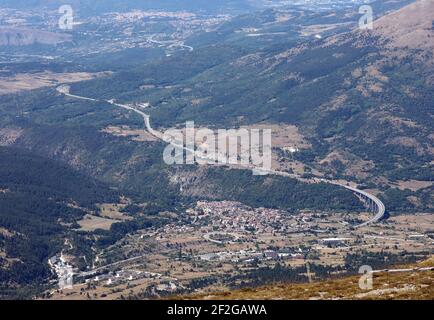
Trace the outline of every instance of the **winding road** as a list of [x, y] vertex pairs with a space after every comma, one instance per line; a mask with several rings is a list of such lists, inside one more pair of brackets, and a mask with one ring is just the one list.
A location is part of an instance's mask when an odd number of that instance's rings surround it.
[[354, 187], [348, 186], [340, 183], [328, 181], [330, 183], [332, 183], [343, 187], [351, 191], [367, 201], [369, 207], [373, 209], [377, 213], [371, 219], [363, 223], [356, 226], [357, 227], [362, 227], [372, 223], [377, 222], [384, 218], [386, 213], [386, 209], [384, 203], [377, 197], [365, 191], [358, 189]]
[[[116, 103], [114, 99], [108, 100], [104, 100], [85, 97], [72, 94], [69, 91], [69, 86], [65, 85], [62, 85], [56, 88], [58, 92], [67, 96], [73, 98], [97, 102], [105, 102], [110, 104], [138, 114], [143, 118], [146, 130], [151, 134], [158, 139], [171, 144], [177, 148], [181, 148], [190, 153], [194, 153], [195, 151], [184, 146], [183, 142], [175, 141], [172, 139], [167, 137], [162, 133], [153, 129], [150, 123], [150, 116], [142, 111], [128, 105]], [[375, 215], [367, 221], [355, 226], [357, 228], [365, 226], [379, 221], [385, 217], [386, 211], [384, 203], [376, 196], [367, 192], [345, 184], [338, 182], [322, 178], [315, 178], [314, 182], [322, 182], [340, 186], [351, 191], [359, 197], [366, 205], [369, 209], [375, 212]], [[306, 180], [297, 175], [271, 169], [258, 169], [250, 165], [246, 167], [244, 164], [243, 168], [253, 169], [261, 171], [265, 173], [282, 176], [293, 178], [304, 181]], [[204, 157], [203, 160], [215, 160], [205, 157]]]

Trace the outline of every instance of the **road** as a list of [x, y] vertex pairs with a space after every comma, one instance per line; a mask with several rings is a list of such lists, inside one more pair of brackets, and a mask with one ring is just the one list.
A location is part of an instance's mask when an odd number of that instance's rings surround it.
[[[326, 179], [322, 178], [314, 178], [313, 180], [316, 182], [322, 182], [340, 186], [349, 190], [356, 194], [360, 197], [364, 199], [368, 199], [368, 201], [371, 201], [376, 212], [374, 216], [370, 219], [360, 224], [355, 226], [356, 228], [365, 226], [379, 221], [384, 218], [386, 213], [386, 209], [384, 204], [379, 198], [374, 195], [367, 192], [345, 184], [331, 180]], [[305, 179], [298, 176], [297, 175], [275, 170], [264, 170], [268, 173], [276, 175], [284, 176], [297, 179], [302, 181], [309, 182], [309, 179]]]
[[[108, 100], [104, 100], [96, 99], [74, 95], [69, 92], [69, 86], [62, 85], [62, 86], [57, 87], [57, 91], [69, 97], [90, 101], [101, 102], [106, 102], [110, 104], [138, 114], [143, 118], [146, 130], [155, 137], [178, 148], [181, 148], [190, 153], [195, 153], [195, 151], [184, 146], [182, 142], [176, 141], [167, 137], [162, 133], [153, 129], [150, 123], [150, 116], [142, 111], [128, 105], [116, 103], [114, 99]], [[386, 211], [384, 203], [374, 195], [367, 192], [345, 184], [338, 182], [322, 178], [314, 178], [314, 182], [322, 182], [340, 186], [349, 190], [368, 202], [369, 206], [373, 208], [376, 212], [374, 216], [367, 221], [360, 224], [354, 227], [362, 227], [379, 221], [384, 218]], [[240, 167], [255, 170], [265, 173], [282, 176], [298, 179], [299, 180], [308, 182], [310, 180], [299, 177], [298, 175], [271, 169], [267, 169], [257, 168], [251, 165], [244, 165]], [[207, 158], [206, 155], [202, 160], [207, 160], [214, 161], [214, 157]]]
[[117, 266], [124, 263], [129, 262], [140, 259], [145, 258], [150, 254], [143, 254], [145, 255], [137, 256], [123, 260], [122, 260], [109, 264], [99, 267], [93, 269], [89, 271], [82, 272], [78, 274], [77, 275], [77, 276], [84, 277], [90, 276], [98, 272], [99, 271], [105, 270], [105, 269]]
[[376, 212], [375, 216], [373, 217], [369, 220], [359, 225], [356, 226], [358, 227], [362, 227], [372, 223], [377, 222], [384, 218], [386, 211], [385, 205], [384, 204], [381, 200], [374, 195], [362, 190], [336, 182], [330, 182], [332, 183], [343, 187], [349, 190], [350, 190], [364, 198], [369, 199], [368, 201], [371, 201], [374, 205]]
[[176, 47], [180, 47], [187, 48], [190, 52], [194, 51], [194, 48], [192, 46], [186, 45], [185, 45], [184, 41], [178, 40], [165, 40], [167, 41], [156, 40], [154, 39], [154, 35], [153, 35], [148, 38], [148, 40], [149, 42], [160, 45], [161, 46], [165, 46], [168, 48]]
[[390, 269], [374, 270], [369, 273], [385, 273], [383, 272], [390, 273], [409, 272], [432, 271], [434, 271], [434, 267], [414, 267], [416, 268]]

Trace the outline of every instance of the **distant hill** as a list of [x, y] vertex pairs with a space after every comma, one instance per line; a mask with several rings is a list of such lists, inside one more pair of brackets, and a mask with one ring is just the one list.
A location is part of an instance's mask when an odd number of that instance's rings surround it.
[[[230, 14], [231, 10], [234, 13], [249, 10], [255, 7], [255, 4], [259, 4], [263, 1], [235, 0], [221, 0], [217, 1], [201, 0], [121, 0], [70, 0], [67, 4], [83, 15], [99, 14], [108, 12], [123, 11], [138, 9], [148, 10], [151, 9], [158, 10], [181, 11], [201, 11], [211, 13], [225, 12]], [[22, 8], [41, 8], [45, 7], [52, 8], [58, 8], [66, 2], [59, 0], [6, 0], [1, 2], [3, 7]]]

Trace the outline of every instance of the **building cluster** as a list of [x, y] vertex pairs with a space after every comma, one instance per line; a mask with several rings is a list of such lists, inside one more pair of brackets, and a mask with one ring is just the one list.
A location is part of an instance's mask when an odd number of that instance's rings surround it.
[[84, 283], [89, 283], [108, 286], [115, 286], [122, 283], [129, 282], [141, 279], [146, 279], [157, 284], [156, 289], [158, 291], [163, 291], [167, 289], [164, 285], [169, 285], [173, 289], [178, 287], [178, 279], [170, 277], [165, 276], [159, 273], [153, 272], [144, 271], [128, 269], [123, 269], [115, 272], [111, 271], [102, 274], [96, 275], [91, 278], [86, 279]]
[[301, 249], [295, 250], [291, 249], [271, 250], [270, 249], [261, 251], [255, 250], [224, 251], [209, 253], [202, 254], [198, 256], [199, 259], [205, 261], [211, 261], [230, 262], [234, 263], [243, 262], [247, 263], [262, 260], [268, 260], [291, 259], [300, 259], [304, 258], [304, 254]]
[[187, 212], [193, 216], [193, 220], [198, 224], [203, 223], [216, 229], [228, 232], [238, 232], [249, 231], [257, 233], [269, 233], [277, 231], [283, 231], [287, 228], [285, 222], [287, 219], [284, 212], [280, 210], [264, 208], [252, 208], [237, 202], [231, 201], [220, 201], [210, 202], [200, 201], [194, 210]]

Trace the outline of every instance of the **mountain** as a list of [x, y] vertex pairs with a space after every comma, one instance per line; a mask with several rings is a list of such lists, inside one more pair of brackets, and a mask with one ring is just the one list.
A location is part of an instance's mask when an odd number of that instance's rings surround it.
[[387, 42], [389, 47], [400, 48], [410, 48], [414, 50], [432, 51], [434, 46], [433, 34], [434, 22], [434, 18], [432, 13], [434, 9], [434, 2], [427, 0], [421, 0], [377, 20], [376, 23], [374, 32], [381, 37]]
[[[423, 0], [407, 5], [408, 1], [394, 2], [395, 8], [390, 12], [392, 2], [380, 2], [376, 8], [385, 15], [374, 22], [374, 30], [361, 30], [357, 28], [358, 17], [352, 10], [340, 11], [332, 17], [328, 13], [304, 12], [304, 23], [299, 23], [299, 11], [268, 10], [260, 14], [236, 18], [213, 33], [206, 35], [206, 44], [190, 53], [169, 57], [141, 68], [116, 74], [109, 78], [73, 85], [72, 89], [86, 96], [111, 96], [127, 102], [145, 100], [151, 102], [151, 117], [154, 125], [165, 127], [179, 125], [188, 120], [194, 120], [197, 124], [215, 127], [230, 127], [242, 125], [275, 124], [296, 125], [312, 146], [294, 155], [298, 159], [326, 174], [372, 184], [384, 191], [397, 181], [405, 179], [432, 180], [433, 141], [432, 128], [434, 93], [432, 89], [433, 77], [433, 29], [432, 2]], [[401, 16], [406, 18], [402, 28], [395, 22]], [[281, 34], [282, 27], [292, 25], [291, 31]], [[141, 90], [145, 84], [152, 89]], [[410, 46], [408, 34], [412, 34]], [[199, 40], [196, 36], [192, 43]]]
[[[170, 223], [190, 223], [186, 212], [199, 201], [230, 201], [284, 212], [292, 216], [304, 211], [328, 215], [337, 213], [343, 216], [349, 231], [358, 220], [357, 214], [365, 209], [357, 197], [347, 189], [324, 183], [306, 183], [313, 177], [355, 182], [383, 200], [390, 215], [433, 212], [434, 195], [433, 100], [433, 3], [425, 0], [388, 0], [372, 2], [376, 18], [373, 30], [358, 30], [358, 6], [348, 6], [353, 1], [323, 1], [320, 10], [305, 1], [254, 11], [250, 9], [265, 6], [263, 1], [77, 1], [69, 1], [82, 14], [88, 14], [95, 23], [95, 33], [89, 33], [82, 46], [76, 47], [81, 38], [65, 47], [52, 47], [61, 58], [38, 56], [38, 60], [25, 60], [28, 54], [16, 54], [20, 48], [2, 56], [1, 72], [7, 80], [17, 73], [31, 73], [35, 77], [52, 68], [60, 72], [110, 71], [95, 79], [71, 84], [70, 92], [86, 99], [63, 95], [52, 87], [1, 95], [0, 112], [0, 297], [29, 297], [52, 276], [46, 261], [52, 255], [67, 252], [78, 269], [91, 268], [96, 252], [103, 253], [110, 247], [120, 250], [114, 256], [109, 253], [106, 262], [125, 258], [122, 248], [131, 234]], [[144, 132], [143, 117], [110, 103], [111, 99], [134, 106], [146, 104], [152, 126], [160, 131], [185, 125], [185, 121], [195, 121], [196, 126], [213, 128], [272, 127], [275, 140], [273, 164], [282, 171], [296, 172], [303, 180], [277, 176], [253, 176], [251, 171], [226, 166], [166, 165], [162, 158], [165, 144]], [[226, 13], [234, 9], [239, 15], [186, 35], [181, 41], [171, 25], [154, 23], [146, 32], [132, 22], [115, 26], [108, 22], [101, 30], [93, 15], [117, 10], [126, 11], [134, 8]], [[22, 29], [3, 29], [2, 43], [19, 45], [69, 42], [68, 36]], [[123, 219], [111, 219], [104, 229], [81, 230], [79, 223], [88, 215], [102, 219], [100, 203], [120, 209], [112, 214]], [[7, 5], [22, 8], [26, 5], [56, 9], [59, 1], [6, 1]], [[267, 269], [263, 278], [252, 270], [250, 279], [271, 279], [288, 271]], [[159, 47], [152, 59], [136, 59], [145, 52], [140, 44]], [[87, 51], [84, 46], [118, 43], [116, 50], [110, 46]], [[150, 37], [139, 44], [136, 37], [150, 32]], [[167, 29], [175, 38], [165, 41]], [[152, 37], [154, 32], [162, 37], [158, 41]], [[68, 55], [69, 49], [77, 50], [76, 55]], [[134, 254], [143, 251], [138, 247], [131, 250]], [[79, 31], [87, 34], [86, 24]], [[184, 48], [168, 52], [163, 49]], [[324, 272], [319, 264], [316, 271]]]
[[[248, 10], [252, 10], [256, 5], [260, 5], [262, 1], [238, 0], [221, 0], [217, 1], [195, 0], [146, 0], [148, 1], [134, 0], [119, 1], [113, 0], [72, 0], [67, 3], [78, 12], [83, 15], [103, 14], [108, 12], [127, 11], [136, 9], [145, 10], [191, 11], [201, 11], [211, 13], [217, 13], [221, 12], [229, 13], [244, 12]], [[25, 1], [21, 0], [15, 1], [6, 0], [1, 3], [6, 7], [17, 8], [38, 9], [45, 8], [56, 9], [65, 4], [64, 1], [56, 0], [39, 0]]]

